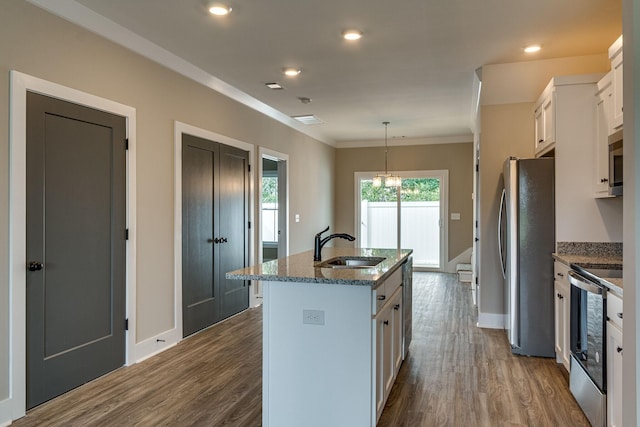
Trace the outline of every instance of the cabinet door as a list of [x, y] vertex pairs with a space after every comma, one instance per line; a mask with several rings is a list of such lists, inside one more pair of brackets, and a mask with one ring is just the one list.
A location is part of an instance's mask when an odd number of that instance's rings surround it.
[[391, 385], [399, 370], [403, 360], [403, 311], [402, 288], [401, 286], [393, 297], [391, 314], [392, 332], [392, 378]]
[[570, 350], [569, 313], [570, 289], [568, 284], [562, 281], [555, 280], [554, 284], [555, 300], [555, 345], [556, 359], [557, 363], [562, 363], [565, 368], [570, 371]]
[[542, 106], [539, 106], [534, 113], [534, 127], [535, 135], [534, 148], [535, 152], [538, 152], [539, 148], [544, 142], [544, 124], [542, 112]]
[[545, 146], [555, 143], [555, 133], [554, 98], [553, 92], [542, 104], [544, 127], [544, 142]]
[[612, 77], [612, 91], [613, 95], [612, 102], [612, 131], [616, 131], [623, 127], [623, 59], [622, 52], [621, 52], [611, 60], [611, 64], [613, 76]]
[[391, 312], [390, 314], [391, 305], [387, 304], [376, 316], [374, 320], [376, 333], [375, 354], [375, 367], [376, 365], [375, 391], [376, 421], [380, 417], [385, 405], [387, 395], [386, 392], [387, 380], [391, 373], [391, 328], [390, 324]]
[[563, 348], [564, 338], [564, 308], [561, 291], [559, 282], [555, 280], [554, 285], [555, 300], [554, 298], [555, 314], [555, 347], [556, 359], [558, 363], [562, 363], [562, 358], [564, 347]]
[[622, 345], [623, 335], [622, 330], [617, 327], [610, 322], [607, 322], [607, 418], [607, 426], [622, 426], [622, 379], [623, 349]]
[[544, 97], [535, 111], [534, 115], [535, 127], [535, 153], [537, 157], [543, 155], [553, 148], [555, 141], [554, 96], [555, 96], [553, 91]]
[[570, 371], [570, 285], [566, 282], [561, 282], [559, 287], [561, 296], [562, 306], [562, 324], [563, 330], [562, 353], [562, 362], [567, 371]]
[[594, 158], [593, 177], [594, 197], [599, 198], [606, 197], [610, 197], [608, 180], [609, 174], [608, 141], [611, 101], [612, 88], [609, 81], [599, 94], [596, 103], [596, 136], [594, 140]]

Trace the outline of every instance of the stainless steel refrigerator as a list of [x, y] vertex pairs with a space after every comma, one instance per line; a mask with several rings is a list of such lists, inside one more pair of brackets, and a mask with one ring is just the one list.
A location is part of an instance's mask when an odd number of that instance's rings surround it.
[[503, 172], [504, 187], [501, 198], [498, 229], [498, 244], [500, 252], [500, 259], [504, 281], [504, 300], [507, 318], [505, 328], [513, 353], [522, 355], [546, 357], [555, 357], [554, 338], [554, 294], [552, 253], [555, 249], [554, 158], [522, 159], [511, 157], [505, 161]]

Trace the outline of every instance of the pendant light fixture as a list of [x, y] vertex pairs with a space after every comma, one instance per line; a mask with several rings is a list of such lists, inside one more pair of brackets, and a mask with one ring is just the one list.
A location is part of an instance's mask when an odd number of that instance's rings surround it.
[[385, 163], [384, 174], [377, 174], [373, 179], [373, 187], [379, 187], [383, 185], [386, 187], [401, 187], [401, 180], [400, 176], [388, 173], [388, 152], [387, 133], [387, 129], [390, 122], [386, 121], [382, 123], [385, 127]]

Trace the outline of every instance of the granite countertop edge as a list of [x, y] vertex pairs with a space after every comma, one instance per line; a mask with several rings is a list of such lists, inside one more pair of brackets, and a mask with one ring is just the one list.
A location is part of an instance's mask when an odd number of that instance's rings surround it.
[[[552, 253], [553, 258], [569, 267], [574, 264], [584, 268], [620, 270], [623, 268], [622, 259], [621, 257], [611, 256], [599, 256], [579, 254], [581, 255], [572, 254]], [[602, 277], [600, 278], [606, 286], [615, 293], [621, 296], [623, 295], [623, 279], [619, 278], [612, 278]]]
[[382, 256], [387, 258], [376, 267], [362, 269], [334, 269], [317, 267], [313, 261], [313, 251], [307, 251], [276, 260], [226, 273], [226, 278], [236, 280], [254, 280], [272, 282], [284, 282], [316, 284], [364, 286], [375, 287], [386, 279], [410, 257], [414, 250], [408, 249], [346, 248], [323, 248], [323, 261], [338, 256], [351, 256], [355, 257], [372, 256]]
[[571, 254], [553, 253], [552, 255], [554, 259], [568, 266], [575, 264], [585, 268], [610, 269], [622, 269], [622, 257], [604, 256], [580, 255]]

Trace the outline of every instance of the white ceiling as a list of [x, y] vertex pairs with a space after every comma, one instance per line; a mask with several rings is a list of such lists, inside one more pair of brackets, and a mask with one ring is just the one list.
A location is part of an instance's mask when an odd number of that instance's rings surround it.
[[[164, 55], [164, 62], [181, 58], [205, 80], [213, 75], [210, 85], [288, 124], [294, 123], [286, 116], [315, 114], [323, 124], [294, 126], [328, 143], [381, 138], [384, 134], [383, 121], [390, 121], [389, 137], [425, 138], [470, 135], [474, 70], [482, 65], [604, 53], [621, 32], [622, 0], [228, 0], [234, 11], [226, 17], [214, 17], [206, 12], [206, 0], [29, 0], [36, 4], [157, 60], [159, 55], [142, 51], [150, 46], [162, 48], [174, 55]], [[365, 36], [356, 43], [344, 41], [340, 33], [349, 27], [361, 30]], [[531, 43], [542, 43], [543, 51], [527, 57], [521, 47]], [[297, 67], [303, 71], [296, 79], [284, 77], [282, 67]], [[265, 83], [275, 81], [284, 86], [285, 90], [275, 91], [266, 88]], [[133, 43], [137, 35], [155, 44]], [[94, 12], [114, 22], [90, 18]], [[302, 104], [297, 97], [311, 97], [312, 103]], [[132, 32], [124, 31], [111, 23], [116, 23]]]

